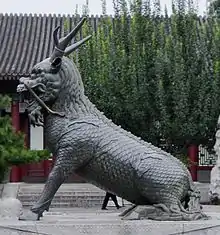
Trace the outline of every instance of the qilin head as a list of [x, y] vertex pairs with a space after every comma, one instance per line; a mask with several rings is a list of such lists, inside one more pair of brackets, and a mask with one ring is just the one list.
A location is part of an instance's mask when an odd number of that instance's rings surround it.
[[[56, 27], [53, 33], [54, 44], [54, 48], [52, 53], [50, 57], [42, 61], [34, 66], [29, 77], [22, 77], [19, 81], [20, 83], [17, 87], [17, 92], [24, 95], [29, 100], [28, 105], [28, 111], [31, 124], [39, 126], [43, 125], [42, 121], [43, 119], [43, 115], [45, 112], [56, 115], [63, 116], [65, 114], [50, 110], [52, 106], [58, 97], [65, 82], [67, 82], [63, 80], [68, 80], [72, 75], [71, 79], [76, 83], [80, 85], [81, 81], [77, 81], [81, 79], [78, 72], [73, 62], [66, 57], [67, 56], [74, 51], [91, 38], [91, 35], [69, 46], [68, 45], [78, 32], [80, 30], [86, 19], [87, 18], [83, 18], [69, 34], [62, 38], [58, 40], [58, 32], [61, 27]], [[72, 77], [76, 75], [76, 78]]]

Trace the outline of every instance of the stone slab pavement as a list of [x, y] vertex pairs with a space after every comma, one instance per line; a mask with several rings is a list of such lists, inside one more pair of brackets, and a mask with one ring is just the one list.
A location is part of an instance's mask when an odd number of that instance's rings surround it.
[[180, 234], [197, 235], [202, 235], [206, 234], [210, 235], [214, 235], [220, 234], [220, 207], [216, 206], [204, 206], [204, 210], [212, 219], [205, 221], [181, 222], [165, 222], [146, 220], [124, 221], [119, 218], [118, 214], [126, 208], [122, 208], [119, 210], [112, 208], [106, 211], [103, 211], [98, 208], [69, 208], [71, 209], [53, 208], [50, 212], [46, 212], [41, 220], [36, 222], [28, 222], [7, 218], [0, 218], [0, 235], [32, 235], [36, 234], [43, 235], [176, 235]]

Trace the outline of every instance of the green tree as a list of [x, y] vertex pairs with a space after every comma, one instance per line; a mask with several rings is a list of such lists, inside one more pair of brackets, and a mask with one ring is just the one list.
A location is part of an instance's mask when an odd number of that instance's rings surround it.
[[[21, 132], [16, 133], [13, 128], [11, 124], [11, 120], [9, 116], [4, 116], [0, 115], [0, 182], [1, 182], [3, 178], [5, 173], [8, 169], [9, 166], [42, 161], [40, 160], [47, 159], [50, 155], [50, 153], [46, 150], [39, 151], [26, 149], [24, 146], [24, 136]], [[2, 109], [10, 104], [10, 99], [8, 96], [4, 96], [0, 95], [0, 111], [2, 111]]]
[[211, 16], [215, 16], [219, 17], [220, 15], [219, 16], [220, 12], [220, 0], [215, 0], [211, 1], [211, 2], [208, 8], [208, 15]]
[[87, 94], [98, 107], [115, 122], [130, 131], [146, 140], [158, 145], [162, 140], [181, 149], [190, 144], [208, 143], [215, 133], [215, 126], [220, 110], [219, 102], [220, 98], [220, 43], [219, 38], [220, 26], [218, 20], [213, 18], [203, 19], [197, 16], [194, 1], [178, 0], [173, 0], [173, 12], [171, 16], [161, 14], [160, 0], [154, 0], [152, 5], [149, 0], [132, 0], [128, 6], [125, 1], [114, 0], [115, 14], [112, 18], [105, 15], [99, 18], [95, 32], [90, 21], [84, 29], [85, 36], [93, 32], [93, 37], [84, 48], [79, 49], [79, 65], [85, 84]]

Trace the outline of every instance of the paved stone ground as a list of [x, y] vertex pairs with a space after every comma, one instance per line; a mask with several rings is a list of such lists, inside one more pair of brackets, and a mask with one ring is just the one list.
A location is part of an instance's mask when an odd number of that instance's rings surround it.
[[[179, 234], [200, 235], [207, 234], [209, 235], [220, 234], [220, 206], [204, 206], [204, 210], [212, 219], [205, 221], [183, 222], [159, 222], [147, 220], [137, 221], [122, 221], [119, 216], [120, 211], [110, 206], [108, 211], [103, 211], [96, 207], [92, 208], [52, 208], [50, 212], [45, 213], [44, 217], [40, 221], [34, 222], [29, 222], [19, 221], [15, 219], [0, 218], [0, 235], [27, 235], [31, 234], [48, 235], [121, 235], [175, 235]], [[5, 198], [11, 197], [16, 198], [19, 187], [23, 184], [7, 184], [3, 193]], [[202, 195], [202, 201], [205, 202], [208, 200], [208, 184], [198, 184]], [[76, 188], [76, 185], [68, 185], [64, 187]], [[121, 212], [126, 208], [122, 208]]]
[[[209, 235], [220, 234], [220, 207], [214, 206], [205, 206], [204, 210], [208, 215], [213, 216], [211, 220], [204, 221], [182, 222], [162, 222], [146, 220], [136, 221], [122, 221], [119, 216], [120, 211], [110, 207], [108, 211], [103, 211], [98, 208], [90, 208], [86, 209], [78, 208], [65, 209], [59, 208], [55, 208], [45, 214], [41, 220], [36, 222], [27, 222], [9, 219], [0, 219], [0, 235], [32, 235], [36, 234], [43, 235], [175, 235], [179, 234], [200, 235], [208, 234]], [[125, 209], [123, 208], [119, 210]]]

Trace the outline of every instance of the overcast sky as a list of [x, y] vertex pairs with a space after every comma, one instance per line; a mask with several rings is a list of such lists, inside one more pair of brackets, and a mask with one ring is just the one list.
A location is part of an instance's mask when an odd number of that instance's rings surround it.
[[[87, 1], [85, 0], [0, 0], [1, 5], [0, 10], [1, 13], [35, 13], [39, 14], [40, 13], [44, 13], [49, 14], [47, 13], [64, 14], [72, 14], [75, 12], [76, 6], [78, 3], [79, 13], [82, 8], [82, 5]], [[89, 4], [90, 14], [101, 14], [101, 0], [89, 0]], [[203, 14], [206, 8], [206, 0], [198, 0], [199, 4], [199, 14]], [[112, 0], [106, 0], [107, 4], [107, 13], [112, 15], [113, 11], [112, 4]], [[166, 3], [168, 7], [169, 10], [171, 5], [171, 0], [161, 0], [161, 5], [163, 8]]]

